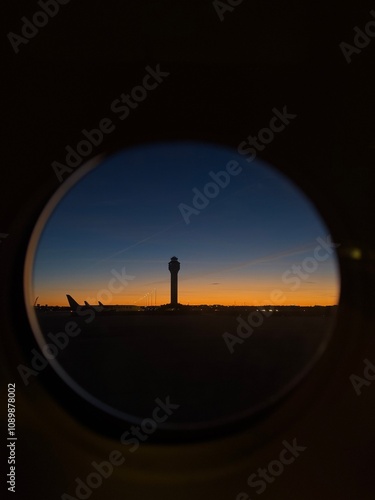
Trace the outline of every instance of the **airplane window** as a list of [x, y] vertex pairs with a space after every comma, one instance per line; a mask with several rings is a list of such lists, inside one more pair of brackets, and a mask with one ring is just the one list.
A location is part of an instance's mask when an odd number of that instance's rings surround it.
[[167, 429], [210, 428], [251, 416], [283, 397], [308, 373], [329, 342], [338, 306], [340, 283], [335, 243], [319, 213], [298, 187], [267, 163], [221, 146], [190, 142], [150, 144], [127, 149], [88, 165], [66, 179], [41, 216], [30, 243], [25, 274], [25, 299], [34, 333], [41, 350], [59, 376], [77, 393], [93, 405], [124, 420], [135, 422], [153, 415], [157, 402], [162, 402], [166, 417], [159, 425]]

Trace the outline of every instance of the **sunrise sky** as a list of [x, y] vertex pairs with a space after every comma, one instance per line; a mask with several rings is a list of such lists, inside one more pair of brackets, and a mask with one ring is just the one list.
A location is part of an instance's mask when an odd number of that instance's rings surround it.
[[[260, 305], [272, 303], [272, 291], [279, 289], [285, 299], [278, 304], [313, 305], [337, 305], [339, 293], [339, 276], [335, 254], [319, 263], [315, 272], [305, 273], [298, 283], [285, 280], [285, 273], [308, 257], [313, 258], [318, 238], [327, 239], [328, 231], [311, 204], [295, 186], [266, 164], [257, 160], [249, 163], [234, 151], [215, 146], [187, 142], [170, 144], [156, 144], [130, 149], [108, 158], [76, 184], [63, 198], [45, 227], [37, 249], [33, 273], [33, 302], [37, 296], [40, 304], [67, 305], [66, 294], [70, 293], [80, 304], [85, 300], [91, 303], [148, 305], [155, 302], [159, 305], [170, 302], [170, 276], [167, 265], [172, 256], [177, 256], [181, 264], [179, 275], [179, 303], [186, 304]], [[240, 174], [230, 176], [230, 180], [199, 214], [192, 214], [187, 225], [178, 207], [182, 203], [193, 207], [193, 188], [203, 191], [206, 184], [213, 181], [208, 173], [224, 171], [228, 161], [238, 161]], [[117, 291], [121, 285], [115, 278], [116, 273], [131, 276], [121, 291]]]

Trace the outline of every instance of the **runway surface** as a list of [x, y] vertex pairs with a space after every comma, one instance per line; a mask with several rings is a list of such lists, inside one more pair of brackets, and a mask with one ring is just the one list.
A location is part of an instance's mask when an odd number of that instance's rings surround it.
[[96, 316], [91, 323], [86, 323], [87, 318], [76, 318], [65, 312], [47, 312], [37, 316], [44, 334], [62, 332], [68, 322], [75, 321], [81, 331], [76, 337], [70, 338], [68, 345], [60, 351], [56, 359], [71, 377], [95, 397], [115, 408], [143, 419], [151, 416], [155, 398], [165, 399], [168, 395], [173, 403], [181, 407], [170, 416], [170, 423], [205, 422], [247, 411], [275, 396], [296, 378], [309, 362], [314, 359], [331, 332], [332, 318], [305, 316], [286, 317], [274, 316], [264, 319], [263, 325], [256, 328], [250, 337], [234, 345], [232, 354], [222, 337], [225, 332], [235, 335], [238, 324], [236, 316], [214, 315], [140, 315]]

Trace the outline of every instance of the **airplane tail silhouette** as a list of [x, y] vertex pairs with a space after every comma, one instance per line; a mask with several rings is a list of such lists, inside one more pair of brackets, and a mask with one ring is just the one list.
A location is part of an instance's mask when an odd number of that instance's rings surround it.
[[98, 301], [99, 306], [104, 307], [105, 307], [102, 303], [101, 301]]
[[84, 304], [89, 307], [91, 307], [89, 303], [86, 301], [84, 301]]
[[76, 311], [78, 309], [79, 305], [70, 295], [66, 295], [71, 309], [72, 311]]

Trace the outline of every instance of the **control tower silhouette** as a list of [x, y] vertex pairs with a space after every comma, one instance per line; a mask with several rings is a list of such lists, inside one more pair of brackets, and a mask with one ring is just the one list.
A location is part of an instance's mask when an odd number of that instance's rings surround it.
[[177, 306], [178, 302], [178, 282], [177, 275], [180, 269], [180, 264], [177, 257], [172, 257], [170, 262], [169, 263], [168, 267], [171, 274], [171, 305]]

